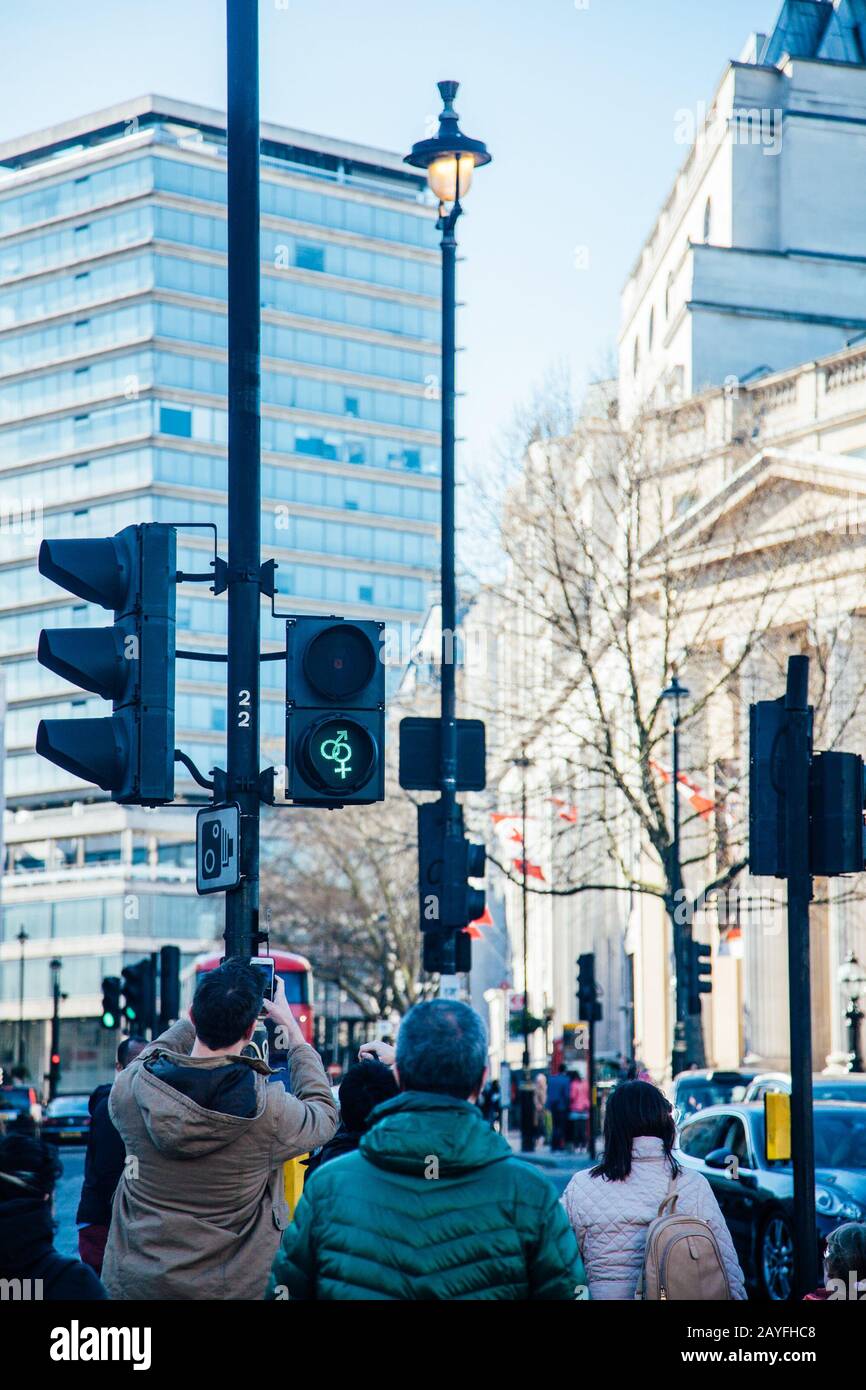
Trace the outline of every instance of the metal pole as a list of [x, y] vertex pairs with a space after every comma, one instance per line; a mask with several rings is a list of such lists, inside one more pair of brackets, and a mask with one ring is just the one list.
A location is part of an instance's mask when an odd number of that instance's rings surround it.
[[25, 1064], [25, 1008], [24, 1004], [25, 992], [25, 944], [29, 937], [22, 925], [16, 938], [20, 946], [19, 973], [19, 1020], [17, 1066], [23, 1071]]
[[785, 841], [786, 846], [791, 1074], [792, 1078], [791, 1131], [794, 1198], [793, 1217], [796, 1253], [795, 1296], [801, 1298], [819, 1283], [816, 1221], [811, 1021], [809, 905], [812, 897], [812, 880], [809, 870], [809, 778], [811, 739], [811, 712], [808, 706], [808, 656], [789, 657], [786, 692]]
[[241, 806], [240, 887], [226, 894], [225, 955], [247, 957], [257, 953], [259, 941], [259, 844], [260, 562], [261, 510], [260, 448], [260, 296], [258, 7], [254, 0], [227, 0], [228, 398], [228, 650], [227, 673], [227, 794]]
[[[676, 696], [672, 732], [672, 790], [673, 794], [671, 862], [670, 877], [672, 892], [672, 908], [671, 913], [675, 975], [675, 1020], [672, 1056], [672, 1076], [689, 1068], [687, 1029], [688, 1004], [686, 942], [683, 924], [677, 922], [676, 913], [682, 902], [682, 880], [680, 850], [679, 766], [679, 727], [680, 719], [679, 696]], [[679, 684], [675, 675], [672, 688]]]
[[[441, 209], [438, 225], [441, 231], [442, 274], [441, 423], [441, 633], [440, 786], [446, 838], [460, 834], [456, 794], [457, 782], [456, 661], [455, 639], [457, 618], [456, 568], [456, 493], [455, 440], [456, 361], [456, 223], [462, 210], [458, 199], [448, 215]], [[441, 975], [452, 975], [456, 972], [455, 935], [449, 932], [443, 936]]]
[[848, 1071], [860, 1073], [864, 1070], [862, 1053], [860, 1043], [860, 1028], [864, 1014], [859, 1007], [859, 1000], [851, 999], [846, 1012], [846, 1017], [848, 1029], [848, 1041], [850, 1057]]
[[527, 852], [527, 777], [528, 759], [524, 756], [517, 762], [522, 770], [522, 791], [521, 795], [523, 872], [521, 893], [523, 937], [523, 978], [524, 984], [522, 1018], [523, 1040], [520, 1116], [521, 1122], [521, 1150], [525, 1152], [533, 1151], [535, 1147], [534, 1093], [530, 1065], [528, 970], [529, 943], [528, 936], [528, 915]]

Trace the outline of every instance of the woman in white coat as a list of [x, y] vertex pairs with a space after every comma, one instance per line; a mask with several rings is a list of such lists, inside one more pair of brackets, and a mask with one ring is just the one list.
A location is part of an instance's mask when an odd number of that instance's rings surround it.
[[742, 1272], [727, 1228], [710, 1185], [701, 1174], [683, 1167], [674, 1157], [676, 1130], [670, 1103], [654, 1085], [639, 1080], [619, 1084], [608, 1100], [604, 1128], [605, 1158], [593, 1168], [576, 1173], [561, 1198], [578, 1242], [586, 1268], [591, 1299], [606, 1300], [633, 1300], [644, 1259], [648, 1227], [670, 1189], [671, 1179], [676, 1177], [677, 1213], [694, 1215], [708, 1222], [718, 1242], [733, 1299], [747, 1299]]

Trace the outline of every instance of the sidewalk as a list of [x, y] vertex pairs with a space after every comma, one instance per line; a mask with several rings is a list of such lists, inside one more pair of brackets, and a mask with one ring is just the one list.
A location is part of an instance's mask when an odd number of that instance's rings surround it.
[[516, 1157], [531, 1164], [560, 1173], [569, 1174], [589, 1166], [594, 1162], [584, 1150], [576, 1153], [560, 1152], [552, 1153], [547, 1145], [538, 1144], [535, 1150], [528, 1152], [522, 1152], [520, 1147], [521, 1139], [519, 1133], [509, 1133], [505, 1135]]

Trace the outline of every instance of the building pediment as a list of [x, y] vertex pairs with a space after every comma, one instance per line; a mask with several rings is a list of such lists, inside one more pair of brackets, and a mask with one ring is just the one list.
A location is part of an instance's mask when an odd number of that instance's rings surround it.
[[699, 555], [704, 559], [779, 545], [809, 534], [849, 532], [866, 533], [866, 459], [797, 450], [764, 449], [747, 462], [714, 494], [700, 502], [668, 529], [665, 538], [647, 551], [643, 559], [651, 569], [654, 559], [674, 552], [683, 558]]

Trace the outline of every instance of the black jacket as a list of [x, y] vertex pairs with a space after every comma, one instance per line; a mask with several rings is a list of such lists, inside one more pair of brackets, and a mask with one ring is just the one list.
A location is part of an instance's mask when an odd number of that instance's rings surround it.
[[[0, 1279], [42, 1280], [41, 1297], [47, 1301], [90, 1301], [107, 1299], [107, 1292], [93, 1271], [79, 1260], [60, 1256], [53, 1248], [53, 1228], [50, 1203], [35, 1197], [23, 1197], [0, 1202]], [[31, 1291], [30, 1298], [37, 1296]]]
[[306, 1163], [305, 1181], [315, 1171], [324, 1164], [347, 1153], [354, 1152], [358, 1148], [363, 1132], [350, 1131], [341, 1124], [333, 1138], [309, 1157]]
[[77, 1224], [93, 1224], [107, 1227], [110, 1223], [113, 1197], [118, 1182], [122, 1174], [125, 1160], [125, 1146], [108, 1113], [108, 1099], [111, 1085], [101, 1085], [94, 1090], [89, 1101], [91, 1121], [86, 1153], [83, 1184], [76, 1219]]

